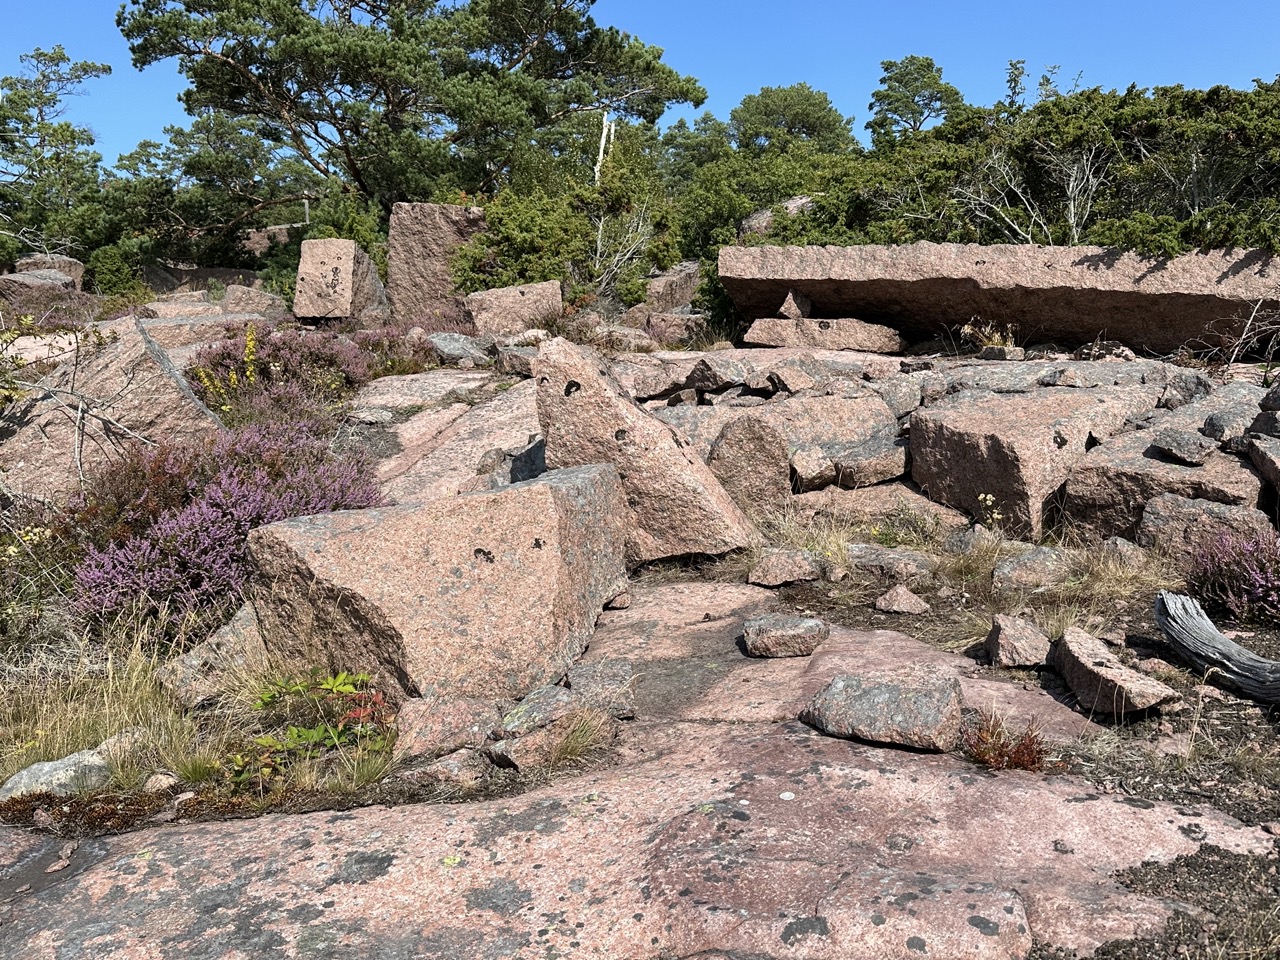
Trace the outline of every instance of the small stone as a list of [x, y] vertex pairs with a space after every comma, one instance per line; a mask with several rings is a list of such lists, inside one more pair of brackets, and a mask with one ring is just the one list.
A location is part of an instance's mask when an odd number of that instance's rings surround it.
[[899, 584], [895, 586], [878, 598], [875, 602], [876, 609], [889, 613], [919, 615], [927, 613], [931, 610], [930, 605], [903, 585]]
[[1205, 420], [1200, 432], [1206, 437], [1222, 442], [1243, 436], [1250, 424], [1252, 418], [1248, 416], [1240, 409], [1230, 409], [1210, 414]]
[[629, 608], [632, 603], [632, 594], [628, 591], [623, 591], [604, 604], [605, 609], [612, 610], [624, 610]]
[[935, 751], [949, 751], [958, 744], [961, 721], [962, 700], [959, 680], [953, 676], [944, 677], [923, 667], [905, 667], [900, 670], [871, 671], [861, 675], [837, 675], [802, 711], [800, 719], [831, 736], [900, 745]]
[[1218, 449], [1219, 444], [1216, 440], [1193, 431], [1170, 428], [1166, 428], [1156, 432], [1152, 445], [1160, 452], [1180, 463], [1195, 466], [1202, 466], [1212, 453]]
[[790, 290], [777, 315], [781, 318], [794, 320], [808, 317], [812, 308], [812, 303], [808, 297], [798, 291]]
[[455, 751], [423, 767], [402, 773], [399, 777], [414, 782], [431, 781], [443, 786], [466, 790], [473, 789], [481, 783], [491, 769], [491, 765], [480, 750], [465, 748]]
[[791, 468], [794, 473], [797, 488], [802, 492], [821, 489], [836, 483], [836, 469], [834, 463], [819, 447], [809, 446], [795, 450], [791, 456]]
[[1118, 717], [1130, 713], [1139, 712], [1176, 701], [1179, 694], [1165, 684], [1123, 665], [1103, 642], [1078, 628], [1070, 627], [1053, 647], [1050, 658], [1051, 664], [1063, 677], [1084, 710]]
[[1068, 558], [1064, 551], [1050, 547], [1037, 547], [1020, 555], [1006, 559], [997, 564], [993, 572], [993, 587], [999, 591], [1029, 590], [1038, 591], [1063, 583], [1069, 573]]
[[1102, 547], [1103, 555], [1110, 561], [1126, 569], [1139, 569], [1147, 564], [1149, 557], [1147, 552], [1136, 544], [1122, 537], [1114, 536], [1104, 541]]
[[748, 654], [758, 657], [790, 657], [809, 656], [829, 635], [829, 626], [823, 621], [816, 618], [788, 616], [783, 614], [773, 613], [747, 620], [744, 625], [744, 640]]
[[157, 772], [149, 776], [142, 786], [142, 792], [147, 794], [162, 793], [177, 787], [181, 782], [177, 776], [167, 772]]
[[993, 625], [985, 641], [985, 650], [993, 665], [1006, 668], [1039, 666], [1044, 664], [1050, 652], [1051, 644], [1050, 639], [1032, 623], [1026, 620], [997, 614], [993, 619]]
[[764, 551], [762, 558], [749, 572], [747, 582], [754, 585], [775, 588], [791, 583], [815, 581], [822, 578], [822, 564], [814, 555], [804, 550], [780, 548], [772, 548]]

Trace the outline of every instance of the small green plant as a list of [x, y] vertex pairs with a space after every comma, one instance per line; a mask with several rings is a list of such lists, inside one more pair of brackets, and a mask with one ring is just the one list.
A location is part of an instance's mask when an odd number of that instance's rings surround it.
[[1028, 725], [1022, 732], [1015, 734], [1009, 731], [1004, 722], [994, 711], [980, 710], [961, 728], [961, 748], [971, 761], [993, 769], [1018, 769], [1041, 773], [1052, 765], [1044, 739], [1035, 723]]
[[226, 292], [226, 285], [215, 279], [210, 279], [207, 283], [206, 290], [209, 301], [213, 303], [219, 303], [225, 298]]
[[386, 769], [381, 757], [390, 745], [390, 711], [381, 692], [369, 690], [370, 675], [341, 672], [325, 677], [316, 671], [304, 678], [284, 678], [270, 682], [259, 694], [255, 706], [263, 718], [265, 731], [253, 741], [253, 747], [229, 755], [223, 766], [234, 789], [268, 794], [284, 783], [287, 777], [309, 762], [322, 764], [333, 761], [356, 773], [346, 779], [361, 785], [367, 780], [369, 770]]

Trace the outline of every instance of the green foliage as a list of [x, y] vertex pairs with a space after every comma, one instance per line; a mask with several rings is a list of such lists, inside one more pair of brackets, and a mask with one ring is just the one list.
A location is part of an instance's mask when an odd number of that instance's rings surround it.
[[683, 77], [661, 62], [661, 51], [617, 30], [598, 26], [588, 14], [593, 0], [474, 0], [453, 5], [374, 0], [356, 5], [314, 0], [133, 0], [116, 18], [139, 68], [175, 57], [192, 85], [182, 96], [190, 111], [212, 108], [261, 123], [265, 132], [323, 178], [337, 176], [387, 211], [398, 200], [426, 199], [447, 190], [490, 191], [501, 185], [522, 146], [578, 114], [605, 109], [624, 117], [655, 122], [670, 103], [701, 103], [706, 94], [691, 77]]
[[315, 670], [305, 678], [284, 678], [270, 682], [258, 695], [254, 708], [261, 712], [264, 732], [254, 740], [253, 748], [230, 754], [223, 766], [233, 788], [267, 794], [284, 782], [293, 767], [304, 761], [331, 762], [340, 754], [380, 753], [389, 750], [391, 739], [391, 712], [381, 692], [369, 690], [370, 675], [342, 672], [326, 676]]
[[65, 98], [77, 94], [83, 82], [111, 73], [108, 65], [86, 61], [74, 62], [60, 45], [48, 51], [38, 48], [19, 57], [22, 73], [0, 78], [0, 235], [7, 237], [6, 251], [10, 256], [20, 249], [74, 249], [85, 207], [97, 195], [100, 155], [90, 149], [95, 141], [90, 131], [61, 119], [65, 112]]
[[86, 265], [86, 283], [103, 296], [126, 296], [142, 286], [140, 265], [135, 255], [119, 246], [109, 245], [100, 247], [91, 254]]
[[803, 150], [826, 153], [836, 153], [851, 149], [856, 145], [851, 132], [852, 118], [845, 118], [835, 109], [826, 93], [815, 90], [805, 83], [798, 83], [787, 87], [764, 87], [756, 94], [746, 96], [730, 113], [729, 129], [738, 149], [750, 155], [759, 156], [773, 151], [780, 152]]
[[942, 79], [942, 69], [931, 58], [912, 55], [897, 61], [887, 60], [880, 63], [884, 73], [880, 79], [883, 86], [875, 91], [868, 107], [874, 117], [866, 125], [879, 144], [883, 141], [905, 133], [918, 133], [932, 120], [942, 119], [964, 102], [959, 90]]

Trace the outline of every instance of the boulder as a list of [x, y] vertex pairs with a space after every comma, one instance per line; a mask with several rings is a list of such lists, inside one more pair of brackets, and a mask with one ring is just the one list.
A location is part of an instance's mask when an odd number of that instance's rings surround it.
[[743, 624], [743, 635], [746, 652], [753, 657], [807, 657], [829, 637], [829, 627], [823, 620], [810, 617], [799, 617], [778, 613], [772, 613], [750, 619]]
[[409, 697], [466, 696], [490, 700], [517, 699], [535, 686], [559, 680], [582, 652], [604, 604], [625, 589], [626, 504], [616, 470], [603, 464], [555, 471], [536, 480], [423, 504], [335, 513], [280, 522], [252, 531], [249, 548], [263, 578], [255, 602], [268, 652], [290, 662], [372, 673], [378, 686], [396, 703]]
[[852, 350], [886, 354], [900, 352], [906, 345], [897, 331], [889, 327], [848, 318], [836, 319], [817, 319], [798, 317], [794, 319], [782, 318], [762, 318], [754, 321], [744, 337], [744, 342], [750, 345], [770, 347], [811, 347], [833, 350]]
[[904, 582], [930, 579], [937, 567], [937, 561], [927, 554], [906, 548], [892, 548], [871, 544], [851, 543], [846, 546], [846, 562], [852, 568], [885, 580]]
[[932, 339], [979, 316], [991, 323], [1015, 323], [1044, 340], [1073, 345], [1108, 339], [1157, 353], [1172, 353], [1188, 341], [1238, 333], [1256, 303], [1271, 311], [1280, 306], [1274, 287], [1275, 257], [1260, 250], [1221, 250], [1191, 253], [1158, 262], [1137, 254], [1099, 247], [920, 243], [909, 245], [864, 245], [845, 247], [723, 247], [719, 256], [719, 279], [741, 313], [748, 319], [771, 317], [791, 290], [811, 298], [814, 317], [858, 317], [894, 327], [913, 341]]
[[40, 381], [37, 388], [7, 410], [2, 422], [6, 431], [12, 431], [0, 446], [0, 480], [10, 491], [57, 500], [80, 488], [81, 472], [91, 472], [122, 455], [127, 448], [145, 442], [195, 442], [219, 431], [218, 419], [196, 398], [171, 360], [137, 320], [125, 319], [99, 328], [104, 340], [97, 348], [86, 348]]
[[491, 361], [489, 349], [493, 344], [492, 340], [473, 337], [455, 332], [432, 333], [426, 338], [441, 364], [473, 367], [480, 366], [487, 366]]
[[643, 329], [656, 344], [676, 345], [690, 342], [705, 331], [707, 323], [706, 315], [699, 313], [651, 313], [647, 315]]
[[391, 213], [387, 253], [387, 293], [393, 317], [397, 322], [407, 324], [420, 323], [440, 330], [440, 325], [464, 321], [463, 298], [456, 293], [451, 264], [452, 259], [458, 248], [485, 228], [484, 211], [479, 207], [429, 203], [395, 203]]
[[[799, 474], [814, 476], [800, 485], [800, 489], [816, 489], [834, 482], [852, 487], [900, 477], [905, 469], [906, 447], [897, 443], [899, 426], [890, 409], [879, 396], [869, 393], [853, 397], [827, 396], [792, 397], [751, 407], [749, 415], [782, 436]], [[706, 459], [722, 429], [745, 412], [732, 406], [683, 405], [658, 409], [653, 415], [673, 428], [696, 454]], [[817, 452], [831, 466], [805, 469], [794, 462], [799, 451]]]
[[748, 583], [769, 588], [774, 588], [793, 583], [815, 581], [821, 579], [823, 574], [823, 564], [818, 558], [808, 551], [798, 549], [780, 548], [771, 548], [764, 551], [759, 561], [750, 569], [747, 579]]
[[560, 281], [551, 280], [540, 283], [497, 288], [470, 294], [464, 299], [464, 310], [479, 336], [517, 335], [534, 328], [543, 328], [557, 324], [564, 313]]
[[1137, 544], [1144, 548], [1161, 551], [1188, 563], [1192, 552], [1199, 542], [1228, 534], [1235, 534], [1248, 537], [1275, 535], [1276, 531], [1266, 513], [1252, 507], [1223, 504], [1205, 500], [1191, 499], [1173, 494], [1162, 494], [1146, 503], [1137, 532]]
[[1179, 694], [1167, 685], [1123, 665], [1103, 641], [1078, 628], [1068, 626], [1060, 640], [1054, 644], [1050, 657], [1050, 665], [1059, 672], [1078, 699], [1081, 708], [1087, 712], [1119, 717], [1130, 713], [1141, 712], [1179, 700]]
[[1115, 535], [1134, 538], [1144, 504], [1166, 492], [1184, 497], [1250, 507], [1258, 507], [1264, 482], [1252, 465], [1235, 455], [1220, 451], [1210, 452], [1202, 466], [1189, 466], [1163, 454], [1153, 445], [1158, 431], [1167, 428], [1198, 430], [1211, 414], [1256, 409], [1264, 390], [1238, 381], [1219, 388], [1212, 396], [1159, 415], [1151, 429], [1122, 433], [1094, 447], [1073, 466], [1065, 488], [1064, 513], [1085, 533], [1102, 538]]
[[103, 753], [98, 749], [87, 749], [58, 760], [35, 763], [17, 772], [0, 786], [0, 802], [34, 793], [49, 793], [59, 795], [66, 795], [100, 789], [106, 785], [111, 775], [111, 767]]
[[303, 240], [295, 293], [293, 311], [297, 317], [309, 320], [354, 319], [366, 324], [384, 319], [387, 312], [386, 295], [375, 265], [365, 252], [352, 240], [337, 239]]
[[1070, 564], [1068, 554], [1057, 547], [1035, 547], [1020, 554], [1000, 560], [993, 570], [992, 585], [995, 590], [1005, 592], [1022, 590], [1037, 591], [1061, 585], [1070, 574]]
[[623, 394], [596, 353], [559, 338], [542, 344], [535, 371], [538, 416], [545, 441], [546, 462], [549, 469], [595, 463], [610, 463], [617, 467], [627, 497], [626, 515], [632, 529], [628, 538], [628, 559], [637, 563], [665, 557], [693, 554], [720, 554], [750, 545], [755, 539], [755, 529], [702, 460], [680, 442], [670, 428], [652, 418]]
[[18, 273], [49, 270], [57, 271], [70, 279], [74, 290], [81, 290], [86, 267], [81, 261], [65, 255], [36, 253], [24, 256], [15, 263], [15, 268]]
[[1131, 416], [1153, 408], [1158, 396], [1154, 387], [1100, 387], [1095, 389], [1047, 388], [1019, 396], [961, 393], [955, 399], [917, 410], [911, 418], [912, 479], [929, 497], [983, 518], [990, 509], [991, 497], [1008, 531], [1017, 536], [1039, 537], [1043, 529], [1047, 511], [1073, 468], [1093, 446], [1120, 430]]
[[757, 518], [784, 508], [791, 495], [791, 474], [786, 440], [778, 431], [760, 418], [743, 413], [726, 423], [712, 444], [707, 457], [708, 466], [732, 499], [747, 515]]
[[[393, 451], [378, 464], [377, 473], [385, 498], [394, 503], [426, 502], [472, 489], [478, 478], [498, 465], [483, 462], [492, 451], [526, 451], [539, 431], [534, 382], [524, 381], [473, 407], [461, 402], [449, 404], [447, 395], [438, 402], [443, 406], [431, 406], [392, 428], [388, 444]], [[522, 474], [517, 479], [532, 479], [545, 468], [545, 460], [540, 463], [525, 458], [514, 472]]]
[[926, 537], [943, 531], [967, 528], [970, 519], [961, 512], [927, 499], [915, 488], [904, 482], [891, 482], [874, 486], [855, 489], [830, 488], [801, 494], [792, 498], [792, 505], [799, 518], [826, 518], [841, 523], [876, 525], [889, 521]]
[[941, 676], [927, 668], [905, 665], [893, 670], [871, 670], [856, 674], [841, 674], [832, 679], [814, 698], [801, 714], [800, 719], [830, 736], [944, 752], [954, 749], [958, 745], [963, 703], [959, 681], [954, 677]]
[[252, 313], [267, 316], [287, 313], [284, 299], [278, 295], [263, 290], [236, 284], [227, 285], [220, 303], [223, 312], [229, 314], [245, 314]]
[[60, 297], [59, 291], [71, 291], [75, 284], [70, 276], [55, 270], [38, 270], [29, 272], [0, 275], [0, 302], [12, 303], [21, 306], [31, 295], [51, 293]]
[[739, 227], [739, 237], [745, 237], [751, 235], [766, 235], [773, 225], [775, 218], [775, 209], [780, 210], [785, 216], [790, 217], [811, 210], [814, 205], [812, 198], [808, 196], [802, 195], [793, 197], [774, 207], [759, 210], [744, 219]]
[[1151, 443], [1157, 452], [1179, 463], [1191, 466], [1201, 466], [1219, 447], [1219, 441], [1199, 432], [1174, 428], [1157, 429]]
[[994, 666], [1009, 668], [1041, 666], [1046, 662], [1051, 650], [1051, 642], [1047, 636], [1028, 620], [1002, 615], [995, 615], [991, 629], [984, 642], [985, 652]]

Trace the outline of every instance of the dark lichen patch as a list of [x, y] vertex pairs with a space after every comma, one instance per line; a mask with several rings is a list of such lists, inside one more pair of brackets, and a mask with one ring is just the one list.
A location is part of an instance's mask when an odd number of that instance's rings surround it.
[[504, 917], [514, 916], [532, 901], [533, 895], [531, 891], [520, 886], [510, 879], [502, 878], [493, 881], [486, 886], [467, 890], [464, 894], [464, 898], [469, 908], [475, 910], [487, 910]]
[[781, 940], [790, 947], [803, 937], [808, 936], [829, 937], [830, 933], [829, 924], [824, 916], [814, 916], [794, 919], [785, 926], [781, 934]]
[[395, 854], [366, 851], [354, 851], [349, 853], [336, 872], [321, 888], [324, 889], [335, 884], [364, 884], [380, 878], [386, 875], [395, 859]]
[[978, 930], [982, 935], [990, 937], [998, 936], [1000, 932], [1000, 926], [998, 922], [992, 921], [979, 915], [973, 915], [968, 918], [968, 924]]
[[906, 940], [905, 944], [908, 949], [914, 952], [924, 953], [927, 949], [927, 944], [925, 939], [919, 936], [912, 936]]

